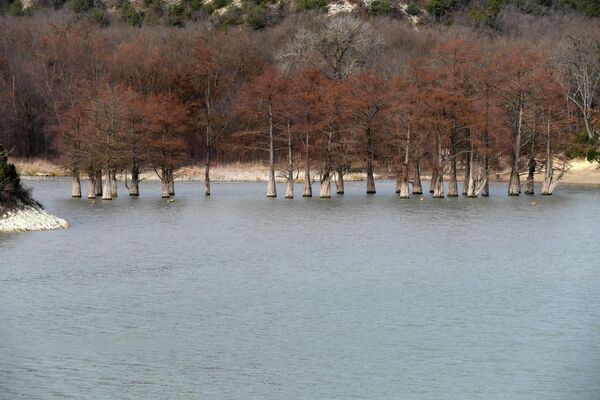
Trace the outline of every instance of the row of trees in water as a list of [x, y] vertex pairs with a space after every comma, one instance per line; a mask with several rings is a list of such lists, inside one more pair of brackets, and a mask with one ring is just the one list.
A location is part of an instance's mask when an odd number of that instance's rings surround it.
[[287, 181], [286, 197], [293, 197], [294, 181], [301, 175], [304, 183], [303, 196], [312, 196], [312, 181], [319, 180], [319, 197], [330, 197], [332, 179], [339, 194], [344, 192], [344, 176], [350, 169], [361, 168], [366, 172], [366, 193], [376, 193], [375, 173], [378, 168], [397, 172], [397, 191], [402, 198], [422, 192], [421, 170], [430, 170], [433, 197], [459, 196], [459, 181], [463, 181], [463, 193], [469, 197], [488, 196], [490, 171], [509, 167], [508, 194], [533, 193], [535, 174], [542, 172], [542, 194], [551, 194], [568, 167], [569, 152], [578, 134], [593, 143], [596, 137], [594, 109], [599, 77], [597, 48], [591, 38], [573, 37], [566, 39], [559, 54], [539, 50], [516, 41], [496, 41], [493, 46], [462, 36], [432, 38], [426, 50], [388, 60], [383, 67], [372, 63], [385, 49], [385, 39], [367, 22], [351, 17], [335, 17], [311, 29], [300, 29], [275, 51], [267, 51], [241, 31], [148, 35], [142, 31], [115, 44], [109, 34], [97, 35], [88, 27], [56, 26], [37, 48], [41, 65], [55, 115], [53, 127], [62, 164], [73, 173], [73, 197], [81, 196], [81, 178], [88, 177], [88, 197], [112, 198], [116, 193], [116, 175], [126, 170], [130, 195], [139, 195], [140, 172], [155, 171], [161, 181], [163, 198], [174, 194], [174, 179], [180, 166], [204, 163], [204, 193], [210, 195], [210, 170], [215, 158], [246, 160], [265, 159], [268, 170], [267, 197], [277, 197], [275, 181], [279, 172]]

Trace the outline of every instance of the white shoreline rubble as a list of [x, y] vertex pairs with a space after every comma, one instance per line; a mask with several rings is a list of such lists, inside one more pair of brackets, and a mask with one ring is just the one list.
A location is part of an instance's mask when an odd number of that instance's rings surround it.
[[63, 219], [56, 217], [40, 207], [30, 206], [25, 206], [25, 207], [10, 211], [0, 218], [0, 233], [35, 231], [43, 231], [48, 230], [65, 229], [69, 227], [68, 223]]

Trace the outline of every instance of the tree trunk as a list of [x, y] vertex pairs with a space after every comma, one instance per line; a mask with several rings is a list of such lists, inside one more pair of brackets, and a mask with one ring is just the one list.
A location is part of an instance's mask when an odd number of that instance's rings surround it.
[[458, 197], [457, 174], [457, 154], [456, 150], [457, 144], [457, 135], [456, 130], [453, 126], [451, 133], [450, 156], [450, 171], [448, 193], [447, 197]]
[[521, 100], [519, 103], [519, 112], [518, 117], [517, 124], [514, 135], [514, 145], [511, 169], [510, 182], [509, 180], [508, 196], [519, 196], [521, 189], [519, 171], [520, 152], [521, 146], [522, 123], [523, 113], [523, 105]]
[[438, 137], [437, 143], [438, 147], [437, 152], [438, 154], [434, 172], [435, 178], [435, 182], [432, 178], [433, 192], [433, 198], [444, 198], [444, 192], [443, 177], [444, 173], [443, 168], [444, 168], [442, 147], [440, 138]]
[[305, 152], [305, 165], [304, 184], [303, 197], [312, 197], [312, 190], [310, 172], [310, 168], [309, 145], [309, 135], [310, 134], [306, 133]]
[[103, 180], [102, 195], [102, 199], [105, 200], [112, 200], [112, 180], [110, 175], [110, 171], [111, 170], [107, 169], [103, 171]]
[[292, 140], [290, 128], [290, 124], [289, 119], [287, 124], [288, 128], [288, 170], [287, 185], [285, 197], [287, 199], [293, 199], [294, 195], [294, 175], [293, 177], [294, 171], [293, 165], [292, 150]]
[[267, 198], [277, 198], [275, 177], [274, 154], [274, 146], [273, 123], [272, 104], [272, 100], [269, 96], [269, 101], [268, 105], [269, 111], [269, 172], [267, 192]]
[[528, 166], [528, 174], [526, 183], [525, 188], [525, 194], [532, 195], [534, 194], [534, 177], [536, 166], [537, 165], [535, 160], [533, 157], [529, 159]]
[[367, 194], [375, 194], [376, 192], [373, 169], [374, 155], [372, 146], [371, 133], [370, 128], [367, 128], [367, 150], [368, 154], [367, 165]]
[[552, 161], [553, 160], [549, 159], [546, 162], [546, 166], [545, 168], [546, 170], [543, 184], [541, 192], [541, 195], [551, 195], [552, 193], [550, 190], [553, 178], [553, 170]]
[[484, 149], [485, 153], [483, 157], [483, 175], [482, 179], [484, 179], [484, 183], [482, 189], [481, 194], [484, 198], [489, 196], [489, 159], [488, 132], [486, 128], [483, 133], [483, 141]]
[[[429, 193], [435, 193], [435, 187], [437, 183], [438, 179], [438, 174], [440, 166], [439, 163], [439, 145], [435, 142], [433, 148], [431, 159], [431, 169], [432, 167], [431, 178], [429, 188]], [[433, 139], [436, 141], [440, 140], [438, 138], [439, 134]]]
[[528, 164], [528, 173], [527, 180], [525, 186], [525, 194], [530, 195], [534, 195], [534, 178], [536, 166], [535, 155], [536, 125], [536, 121], [534, 117], [533, 125], [533, 129], [531, 143], [531, 147]]
[[131, 185], [129, 191], [129, 195], [132, 196], [139, 196], [139, 169], [136, 162], [134, 162], [132, 166], [131, 179]]
[[96, 171], [95, 184], [95, 196], [100, 197], [103, 195], [103, 178], [101, 169]]
[[79, 171], [73, 171], [72, 176], [72, 197], [75, 198], [81, 198], [81, 192], [80, 175]]
[[172, 167], [168, 169], [169, 189], [169, 194], [170, 196], [174, 196], [175, 195], [174, 176], [173, 170]]
[[339, 166], [337, 170], [337, 174], [336, 175], [337, 178], [336, 183], [336, 193], [339, 194], [344, 194], [345, 190], [344, 179], [344, 168], [343, 166]]
[[117, 198], [118, 195], [117, 190], [117, 189], [116, 170], [110, 170], [109, 173], [111, 181], [111, 197], [113, 198]]
[[402, 167], [402, 177], [400, 189], [400, 198], [410, 198], [408, 175], [408, 165], [406, 162]]
[[546, 139], [546, 156], [545, 175], [543, 184], [541, 192], [541, 195], [552, 195], [553, 167], [553, 163], [551, 151], [550, 134], [550, 124], [548, 119]]
[[206, 152], [205, 170], [204, 179], [204, 188], [205, 188], [204, 192], [205, 196], [209, 196], [210, 194], [210, 152], [209, 147], [207, 147]]
[[434, 166], [432, 168], [432, 173], [430, 182], [429, 191], [430, 193], [434, 193], [435, 191], [435, 186], [437, 182], [438, 178], [438, 172], [436, 168], [438, 167]]
[[161, 189], [161, 197], [164, 198], [170, 198], [169, 189], [169, 183], [167, 179], [165, 178], [164, 178], [160, 181], [162, 182]]
[[469, 143], [468, 162], [468, 175], [466, 185], [467, 188], [466, 193], [467, 197], [474, 198], [478, 195], [476, 186], [479, 180], [475, 176], [475, 169], [474, 152], [473, 143], [471, 142]]
[[88, 196], [87, 194], [88, 199], [94, 199], [96, 196], [96, 177], [95, 172], [88, 172]]
[[412, 194], [414, 195], [423, 193], [422, 184], [420, 174], [420, 158], [418, 152], [419, 152], [418, 148], [418, 144], [416, 147], [417, 147], [415, 152], [414, 173], [414, 177], [412, 190]]
[[465, 157], [465, 162], [464, 175], [462, 189], [462, 195], [466, 196], [468, 193], [469, 182], [472, 176], [471, 174], [471, 170], [473, 167], [471, 161], [471, 150], [469, 150]]
[[410, 140], [410, 126], [407, 131], [406, 142], [404, 153], [404, 159], [403, 164], [401, 170], [402, 176], [400, 188], [400, 198], [410, 198], [409, 189], [408, 173], [409, 167], [409, 162]]
[[331, 196], [331, 175], [329, 171], [325, 171], [320, 181], [320, 198], [330, 198]]
[[294, 197], [294, 183], [293, 176], [288, 176], [286, 191], [285, 198], [288, 199], [293, 199]]
[[170, 198], [170, 187], [169, 176], [169, 172], [167, 167], [162, 167], [162, 173], [160, 177], [161, 181], [161, 197], [164, 198]]

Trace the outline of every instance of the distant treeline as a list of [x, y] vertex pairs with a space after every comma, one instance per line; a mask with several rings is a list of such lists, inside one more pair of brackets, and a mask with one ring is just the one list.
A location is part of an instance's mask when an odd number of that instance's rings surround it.
[[93, 24], [37, 19], [2, 19], [0, 42], [0, 141], [16, 155], [55, 157], [73, 173], [73, 196], [81, 196], [80, 176], [89, 177], [88, 197], [111, 198], [116, 174], [126, 170], [131, 177], [130, 193], [137, 196], [140, 170], [155, 170], [163, 183], [163, 197], [173, 193], [174, 172], [181, 166], [202, 163], [205, 167], [205, 193], [210, 195], [210, 166], [214, 161], [265, 160], [269, 166], [268, 196], [276, 196], [275, 173], [277, 164], [288, 178], [287, 197], [293, 197], [293, 183], [299, 171], [304, 171], [304, 196], [312, 196], [311, 174], [319, 176], [321, 197], [330, 197], [330, 181], [335, 178], [339, 192], [343, 192], [343, 176], [351, 166], [361, 165], [367, 173], [367, 193], [375, 193], [374, 168], [381, 165], [397, 170], [400, 197], [416, 193], [421, 193], [420, 169], [432, 170], [432, 195], [443, 198], [445, 179], [448, 184], [448, 196], [458, 196], [458, 181], [462, 179], [465, 196], [487, 195], [490, 170], [507, 166], [511, 171], [508, 194], [532, 193], [535, 173], [544, 171], [542, 194], [551, 194], [574, 156], [598, 158], [597, 143], [600, 27], [591, 25], [582, 27], [564, 21], [549, 33], [531, 25], [526, 36], [489, 35], [460, 28], [424, 28], [420, 30], [389, 19], [366, 20], [349, 15], [313, 19], [300, 26], [282, 24], [273, 30], [256, 31], [240, 29], [216, 30], [204, 24], [184, 29], [157, 28], [137, 30], [124, 27], [100, 28]]

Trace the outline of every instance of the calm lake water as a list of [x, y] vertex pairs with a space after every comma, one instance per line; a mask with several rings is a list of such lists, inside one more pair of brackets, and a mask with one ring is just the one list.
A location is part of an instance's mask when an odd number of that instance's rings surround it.
[[536, 196], [537, 206], [530, 206], [531, 197], [507, 198], [505, 186], [494, 186], [490, 199], [433, 199], [428, 195], [403, 201], [393, 195], [393, 182], [377, 182], [378, 195], [364, 195], [364, 183], [348, 183], [346, 196], [329, 199], [266, 199], [264, 184], [214, 184], [212, 198], [203, 198], [201, 183], [177, 183], [177, 198], [172, 204], [160, 199], [159, 184], [141, 184], [142, 198], [121, 197], [111, 202], [69, 199], [69, 180], [26, 181], [47, 209], [71, 222], [70, 230], [0, 235], [0, 399], [426, 399], [600, 399], [600, 190], [562, 186], [552, 197]]

